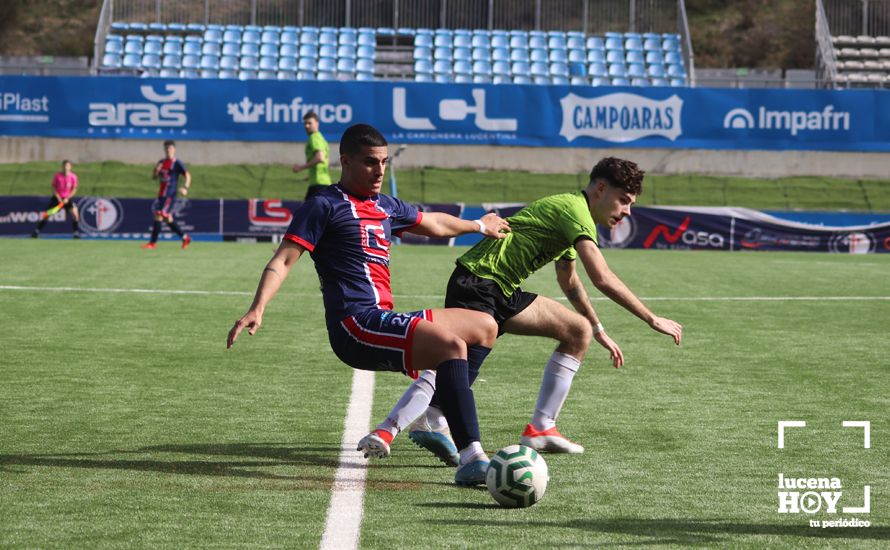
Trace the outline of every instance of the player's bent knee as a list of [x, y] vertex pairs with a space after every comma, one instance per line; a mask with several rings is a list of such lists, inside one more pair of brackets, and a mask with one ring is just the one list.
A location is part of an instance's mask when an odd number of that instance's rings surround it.
[[579, 315], [576, 317], [572, 317], [571, 322], [567, 323], [565, 331], [560, 339], [562, 344], [566, 345], [574, 351], [580, 353], [584, 353], [588, 348], [593, 337], [593, 332], [590, 323], [583, 317]]

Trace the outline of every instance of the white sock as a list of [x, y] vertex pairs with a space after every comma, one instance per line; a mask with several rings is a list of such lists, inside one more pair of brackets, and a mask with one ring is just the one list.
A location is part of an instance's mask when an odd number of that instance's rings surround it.
[[395, 437], [398, 433], [419, 417], [427, 409], [435, 391], [435, 371], [427, 370], [422, 372], [419, 378], [412, 383], [399, 400], [385, 420], [377, 426], [377, 429], [387, 430]]
[[535, 411], [531, 423], [534, 428], [541, 431], [554, 427], [559, 414], [569, 392], [573, 378], [579, 369], [581, 364], [579, 360], [572, 356], [558, 352], [554, 352], [549, 360], [544, 372]]
[[427, 421], [433, 431], [441, 431], [448, 427], [447, 421], [442, 411], [438, 408], [434, 406], [429, 406], [426, 411], [426, 415]]
[[472, 442], [465, 448], [460, 450], [460, 464], [463, 465], [479, 460], [488, 459], [479, 441]]

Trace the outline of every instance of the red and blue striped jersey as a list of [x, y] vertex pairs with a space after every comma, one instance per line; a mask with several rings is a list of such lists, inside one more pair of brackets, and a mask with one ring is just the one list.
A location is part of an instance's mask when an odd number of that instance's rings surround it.
[[158, 198], [162, 198], [170, 196], [175, 197], [178, 189], [178, 180], [180, 175], [184, 175], [187, 171], [186, 167], [182, 161], [178, 159], [168, 159], [166, 158], [159, 161], [160, 165], [158, 176], [160, 186], [159, 189]]
[[295, 211], [293, 219], [284, 238], [301, 245], [309, 251], [320, 279], [328, 326], [336, 324], [346, 317], [370, 309], [393, 310], [393, 300], [390, 286], [389, 255], [391, 236], [419, 224], [423, 214], [407, 203], [383, 194], [365, 198], [350, 194], [339, 183], [319, 192]]

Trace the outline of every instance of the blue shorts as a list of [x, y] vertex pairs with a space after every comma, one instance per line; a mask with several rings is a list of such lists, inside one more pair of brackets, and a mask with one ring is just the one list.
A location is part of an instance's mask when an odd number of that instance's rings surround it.
[[400, 372], [417, 379], [417, 373], [412, 367], [411, 349], [414, 331], [418, 323], [422, 320], [432, 321], [432, 310], [425, 310], [403, 313], [386, 310], [372, 309], [347, 317], [337, 324], [329, 326], [329, 337], [332, 348], [339, 359], [351, 367], [363, 370]]
[[155, 214], [165, 217], [172, 217], [172, 208], [176, 197], [175, 193], [172, 195], [168, 194], [164, 196], [159, 197], [154, 201], [153, 208]]

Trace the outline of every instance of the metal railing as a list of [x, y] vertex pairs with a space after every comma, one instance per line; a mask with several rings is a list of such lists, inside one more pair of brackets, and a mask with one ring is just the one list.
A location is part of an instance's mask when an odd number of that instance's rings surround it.
[[851, 35], [890, 36], [890, 0], [826, 0], [823, 7], [828, 26], [833, 35]]
[[694, 56], [691, 37], [685, 5], [685, 0], [678, 0], [677, 15], [679, 32], [682, 38], [684, 60], [688, 76], [688, 82], [691, 87], [696, 85], [694, 61]]
[[817, 76], [820, 81], [834, 81], [837, 75], [837, 57], [831, 39], [831, 32], [825, 10], [822, 0], [816, 0], [815, 34], [816, 38], [816, 64]]
[[97, 30], [94, 38], [93, 59], [92, 71], [95, 73], [100, 64], [102, 58], [104, 54], [104, 50], [106, 38], [109, 31], [112, 20], [113, 6], [113, 0], [104, 0], [102, 6], [97, 24]]
[[315, 26], [442, 28], [484, 28], [556, 30], [577, 30], [592, 34], [608, 31], [631, 32], [677, 32], [677, 21], [686, 17], [681, 0], [113, 0], [104, 0], [103, 12], [109, 5], [113, 21], [159, 22]]

